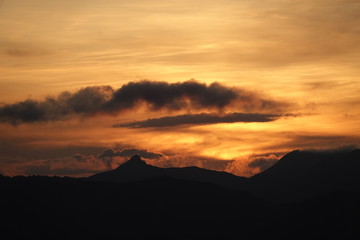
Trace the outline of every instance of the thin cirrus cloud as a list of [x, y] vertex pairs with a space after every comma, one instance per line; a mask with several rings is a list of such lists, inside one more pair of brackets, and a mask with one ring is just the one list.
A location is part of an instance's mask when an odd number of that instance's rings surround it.
[[201, 125], [206, 124], [227, 123], [246, 122], [244, 123], [255, 122], [270, 122], [275, 120], [281, 117], [281, 115], [275, 114], [244, 113], [232, 113], [220, 115], [213, 113], [203, 113], [199, 114], [189, 114], [173, 116], [167, 116], [165, 117], [148, 119], [143, 121], [137, 121], [128, 123], [118, 124], [113, 125], [113, 127], [128, 127], [133, 128], [166, 127], [172, 127], [182, 125]]
[[[116, 115], [124, 111], [136, 109], [139, 105], [144, 104], [150, 111], [167, 110], [171, 111], [190, 110], [198, 111], [203, 110], [210, 110], [223, 111], [227, 109], [234, 109], [247, 112], [254, 111], [258, 112], [267, 111], [275, 112], [289, 105], [287, 103], [266, 99], [256, 94], [242, 89], [229, 87], [217, 83], [207, 84], [193, 80], [182, 82], [173, 83], [149, 81], [145, 80], [143, 81], [126, 83], [118, 89], [114, 89], [110, 86], [94, 86], [83, 88], [74, 93], [64, 92], [55, 97], [48, 97], [42, 101], [30, 99], [11, 104], [6, 104], [0, 107], [0, 122], [10, 123], [16, 125], [23, 123], [32, 123], [64, 120], [75, 117], [88, 117], [100, 114]], [[216, 120], [219, 121], [226, 121], [225, 118]], [[209, 117], [215, 121], [216, 116]]]

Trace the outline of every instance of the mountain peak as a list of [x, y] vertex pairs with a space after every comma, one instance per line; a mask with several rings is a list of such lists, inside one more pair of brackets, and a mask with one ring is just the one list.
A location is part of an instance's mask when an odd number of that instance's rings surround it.
[[205, 182], [218, 185], [226, 188], [237, 189], [245, 182], [245, 178], [236, 176], [229, 173], [214, 171], [196, 167], [172, 168], [162, 168], [150, 165], [141, 159], [139, 155], [135, 155], [116, 169], [105, 172], [99, 173], [89, 177], [89, 179], [101, 181], [122, 182], [142, 181], [157, 178], [164, 178], [164, 177], [183, 180], [199, 182]]
[[299, 158], [299, 155], [303, 154], [303, 152], [299, 150], [294, 150], [286, 154], [280, 159], [279, 160], [274, 166], [277, 165], [286, 163], [286, 164], [293, 161], [294, 160]]
[[140, 156], [136, 154], [127, 161], [118, 167], [124, 168], [122, 167], [138, 167], [147, 166], [148, 164], [144, 161], [142, 160]]
[[135, 155], [131, 157], [128, 161], [135, 161], [133, 162], [138, 161], [136, 162], [140, 161], [143, 161], [139, 155], [135, 154]]

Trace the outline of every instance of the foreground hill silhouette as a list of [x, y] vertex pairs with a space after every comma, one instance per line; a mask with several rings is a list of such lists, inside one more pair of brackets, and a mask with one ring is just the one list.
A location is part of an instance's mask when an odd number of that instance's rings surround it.
[[266, 170], [248, 179], [236, 176], [226, 172], [212, 171], [196, 167], [174, 168], [161, 168], [148, 165], [137, 154], [128, 161], [113, 170], [93, 175], [88, 178], [89, 180], [112, 182], [126, 182], [146, 180], [158, 177], [167, 177], [177, 179], [211, 183], [223, 187], [234, 190], [242, 190], [264, 198], [269, 201], [282, 202], [301, 201], [310, 198], [338, 191], [356, 191], [360, 190], [360, 150], [346, 151], [301, 151], [297, 150], [287, 154], [273, 166]]
[[344, 150], [340, 151], [294, 151], [287, 154], [273, 166], [266, 170], [250, 178], [246, 186], [246, 190], [255, 194], [260, 195], [270, 200], [277, 201], [300, 201], [309, 198], [338, 191], [360, 191], [360, 150], [357, 149], [352, 151], [348, 151]]
[[232, 189], [238, 189], [246, 180], [246, 178], [236, 176], [226, 172], [214, 171], [195, 167], [173, 168], [161, 168], [149, 165], [137, 155], [135, 155], [129, 160], [115, 169], [110, 171], [97, 174], [89, 177], [88, 179], [97, 181], [120, 182], [138, 181], [161, 177], [166, 177], [185, 180], [203, 182], [212, 183], [216, 185]]
[[359, 150], [351, 151], [323, 152], [295, 151], [284, 156], [277, 164], [265, 171], [249, 179], [233, 176], [229, 174], [196, 168], [159, 168], [148, 165], [137, 156], [112, 171], [96, 174], [88, 178], [81, 179], [39, 176], [23, 177], [0, 177], [0, 185], [2, 213], [2, 235], [20, 239], [77, 239], [96, 238], [105, 239], [263, 239], [360, 239], [360, 230]]
[[273, 210], [266, 203], [251, 195], [244, 193], [227, 190], [213, 184], [162, 177], [142, 181], [119, 183], [92, 181], [68, 178], [48, 177], [15, 177], [5, 179], [0, 182], [2, 217], [3, 221], [1, 234], [18, 239], [95, 239], [150, 239], [231, 239], [238, 234], [239, 228], [242, 232], [240, 235], [250, 237], [260, 224], [267, 228], [266, 224], [261, 222], [260, 214]]

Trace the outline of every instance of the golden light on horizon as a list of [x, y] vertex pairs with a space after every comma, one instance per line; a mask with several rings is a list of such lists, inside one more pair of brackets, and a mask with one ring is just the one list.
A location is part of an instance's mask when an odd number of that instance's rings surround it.
[[[327, 0], [322, 1], [232, 0], [167, 1], [163, 0], [148, 1], [142, 0], [123, 1], [77, 0], [54, 1], [36, 0], [3, 1], [0, 11], [0, 141], [5, 146], [0, 149], [0, 172], [7, 172], [16, 161], [17, 172], [26, 172], [29, 167], [19, 168], [21, 162], [28, 167], [34, 161], [56, 161], [67, 156], [70, 163], [74, 153], [97, 156], [102, 149], [118, 146], [164, 153], [168, 160], [177, 155], [219, 160], [236, 160], [245, 164], [255, 155], [270, 156], [273, 152], [278, 156], [295, 148], [336, 148], [350, 145], [356, 147], [360, 145], [359, 102], [360, 85], [358, 64], [360, 56], [359, 14], [360, 3], [355, 1]], [[138, 96], [126, 109], [119, 110], [120, 102], [106, 103], [101, 91], [93, 86], [110, 86], [115, 93], [128, 84], [148, 80], [153, 82], [145, 90], [126, 95], [127, 99]], [[155, 93], [158, 85], [182, 83], [192, 79], [205, 86], [208, 92], [199, 99], [190, 90], [176, 99], [173, 85]], [[21, 115], [27, 100], [47, 117], [24, 120], [29, 113]], [[221, 99], [208, 97], [223, 91], [237, 92], [236, 100], [229, 103], [224, 95]], [[112, 127], [114, 124], [134, 124], [126, 127]], [[63, 99], [73, 95], [80, 94], [75, 100]], [[221, 87], [210, 87], [216, 81]], [[189, 101], [196, 101], [189, 107]], [[58, 149], [68, 149], [62, 153]], [[91, 87], [87, 92], [82, 90]], [[272, 118], [265, 114], [273, 114]]]

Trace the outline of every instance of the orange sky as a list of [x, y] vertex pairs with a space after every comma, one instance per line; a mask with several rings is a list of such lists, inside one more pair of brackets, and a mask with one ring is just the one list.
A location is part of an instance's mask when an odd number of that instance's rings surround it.
[[[162, 153], [164, 157], [147, 160], [160, 166], [177, 166], [194, 165], [233, 172], [239, 175], [251, 175], [272, 163], [283, 154], [294, 149], [317, 148], [357, 147], [360, 143], [359, 99], [360, 89], [359, 73], [360, 51], [360, 2], [352, 0], [196, 0], [156, 0], [152, 1], [138, 0], [68, 0], [58, 1], [36, 0], [4, 0], [0, 8], [0, 172], [8, 175], [29, 174], [85, 175], [110, 167], [103, 162], [109, 160], [114, 168], [125, 157], [121, 152], [124, 148], [143, 149], [153, 153]], [[191, 79], [206, 89], [203, 98], [183, 92], [171, 104], [183, 104], [178, 108], [168, 105], [157, 108], [145, 95], [151, 93], [138, 91], [135, 106], [119, 109], [125, 98], [114, 99], [112, 94], [130, 82], [138, 82], [145, 79], [157, 87], [162, 82], [168, 84], [169, 94], [176, 88], [174, 83], [182, 84]], [[83, 88], [110, 85], [106, 94], [104, 89], [92, 88], [75, 104], [86, 104], [87, 94], [99, 94], [105, 105], [113, 99], [121, 102], [106, 108], [91, 101], [83, 112], [65, 111], [59, 96], [66, 96], [61, 92], [68, 91], [68, 96], [77, 95]], [[18, 104], [30, 99], [40, 104], [42, 109], [46, 109], [46, 117], [32, 121], [19, 120], [9, 109], [20, 109]], [[231, 113], [256, 114], [275, 114], [276, 118], [266, 121], [244, 121], [243, 117]], [[220, 107], [223, 95], [212, 98], [213, 88], [236, 94], [235, 98]], [[156, 118], [157, 127], [112, 127]], [[116, 153], [105, 160], [97, 155], [107, 148], [114, 148]], [[48, 110], [50, 96], [61, 108]], [[235, 116], [238, 120], [233, 123], [225, 122]], [[74, 158], [73, 154], [81, 154], [82, 160]], [[215, 81], [220, 87], [211, 87]], [[175, 124], [176, 120], [187, 124]], [[261, 107], [266, 102], [272, 104]]]

